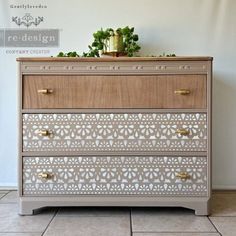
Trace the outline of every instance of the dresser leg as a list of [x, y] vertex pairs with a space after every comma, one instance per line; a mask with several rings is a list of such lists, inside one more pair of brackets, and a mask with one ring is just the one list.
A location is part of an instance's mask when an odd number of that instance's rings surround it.
[[18, 210], [19, 215], [23, 215], [21, 216], [28, 215], [33, 215], [34, 213], [33, 209], [28, 209], [24, 208], [24, 209], [19, 208], [19, 212]]
[[210, 209], [209, 202], [204, 202], [200, 203], [199, 205], [199, 203], [196, 205], [194, 209], [195, 209], [195, 215], [201, 216], [206, 215], [210, 215]]
[[34, 213], [34, 209], [36, 209], [32, 207], [31, 204], [26, 203], [22, 203], [21, 200], [19, 203], [18, 214], [23, 216], [26, 215], [33, 215]]

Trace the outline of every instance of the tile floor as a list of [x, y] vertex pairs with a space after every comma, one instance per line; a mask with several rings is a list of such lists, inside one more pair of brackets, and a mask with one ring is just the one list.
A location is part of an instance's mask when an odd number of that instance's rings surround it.
[[45, 209], [39, 214], [32, 216], [19, 216], [17, 213], [17, 195], [16, 191], [0, 191], [0, 236], [93, 236], [183, 236], [236, 236], [236, 191], [218, 191], [213, 193], [213, 208], [211, 217], [195, 216], [193, 211], [180, 208], [59, 208], [51, 208]]

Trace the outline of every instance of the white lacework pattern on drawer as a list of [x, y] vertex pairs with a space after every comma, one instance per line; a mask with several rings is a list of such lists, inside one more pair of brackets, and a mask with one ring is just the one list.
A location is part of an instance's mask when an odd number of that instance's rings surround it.
[[[172, 151], [207, 151], [207, 117], [205, 113], [144, 113], [140, 114], [136, 113], [130, 114], [23, 114], [23, 151], [37, 151], [41, 152], [54, 151], [82, 151], [86, 152], [93, 151]], [[38, 131], [43, 129], [52, 132], [51, 136], [46, 137], [38, 135]], [[187, 136], [182, 136], [175, 131], [182, 128], [189, 130], [190, 134]]]
[[[23, 195], [71, 195], [75, 194], [82, 195], [143, 195], [178, 196], [207, 196], [207, 157], [177, 157], [155, 156], [78, 156], [74, 157], [23, 157]], [[191, 178], [185, 180], [178, 179], [176, 175], [181, 172], [187, 172]], [[39, 173], [48, 173], [54, 176], [50, 179], [46, 180], [39, 178]]]

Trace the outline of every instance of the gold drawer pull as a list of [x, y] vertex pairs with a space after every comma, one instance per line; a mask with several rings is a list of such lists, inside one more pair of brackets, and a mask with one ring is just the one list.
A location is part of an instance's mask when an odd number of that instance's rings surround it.
[[37, 133], [42, 136], [49, 136], [53, 133], [48, 130], [39, 130]]
[[185, 129], [177, 129], [175, 133], [178, 134], [185, 136], [189, 135], [190, 133], [190, 131]]
[[38, 93], [43, 94], [49, 94], [53, 93], [53, 90], [51, 89], [40, 89], [39, 88]]
[[39, 177], [46, 180], [46, 179], [50, 179], [54, 176], [52, 174], [43, 172], [44, 173], [39, 173], [38, 176]]
[[174, 94], [181, 95], [186, 95], [190, 94], [190, 90], [184, 89], [181, 89], [173, 91], [176, 93]]
[[190, 175], [186, 172], [181, 172], [177, 174], [176, 173], [176, 177], [182, 179], [180, 180], [185, 180], [190, 179]]

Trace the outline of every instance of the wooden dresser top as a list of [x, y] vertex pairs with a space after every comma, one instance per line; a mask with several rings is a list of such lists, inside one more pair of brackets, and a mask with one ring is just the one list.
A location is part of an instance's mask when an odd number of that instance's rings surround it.
[[177, 56], [179, 57], [102, 57], [98, 58], [86, 57], [67, 58], [69, 57], [21, 57], [16, 59], [17, 61], [28, 62], [103, 62], [122, 61], [127, 61], [131, 62], [140, 61], [209, 61], [213, 60], [213, 57], [205, 56], [200, 56], [188, 57], [190, 56], [183, 57]]

